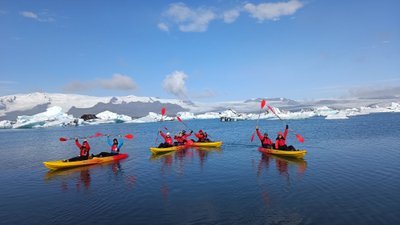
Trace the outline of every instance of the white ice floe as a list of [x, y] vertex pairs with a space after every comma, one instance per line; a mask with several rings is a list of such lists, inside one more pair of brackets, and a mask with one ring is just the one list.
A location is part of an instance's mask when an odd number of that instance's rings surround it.
[[220, 117], [220, 113], [216, 112], [206, 112], [208, 113], [204, 113], [202, 114], [196, 115], [196, 119], [219, 119]]
[[[199, 119], [218, 119], [224, 121], [254, 120], [259, 119], [275, 120], [279, 118], [269, 110], [262, 110], [261, 114], [255, 113], [240, 113], [232, 109], [219, 112], [208, 112], [197, 115], [191, 112], [180, 112], [175, 116], [167, 117], [150, 111], [147, 116], [136, 119], [132, 119], [130, 116], [122, 115], [109, 111], [102, 112], [96, 115], [97, 119], [86, 121], [74, 117], [63, 112], [62, 108], [58, 106], [49, 107], [45, 112], [29, 116], [25, 115], [18, 116], [16, 121], [4, 120], [0, 122], [0, 128], [4, 129], [15, 128], [33, 128], [44, 127], [65, 126], [92, 125], [106, 123], [140, 123], [157, 122], [162, 120], [167, 121], [174, 121], [178, 115], [182, 120]], [[359, 107], [343, 109], [333, 109], [325, 106], [321, 107], [317, 107], [309, 110], [303, 110], [296, 112], [285, 111], [278, 108], [273, 108], [274, 112], [283, 120], [287, 120], [304, 119], [319, 116], [329, 120], [338, 119], [347, 119], [354, 116], [365, 115], [373, 113], [396, 112], [400, 112], [400, 104], [395, 102], [385, 107], [374, 106], [372, 107]]]
[[7, 129], [12, 128], [14, 122], [9, 120], [2, 120], [4, 121], [0, 121], [0, 129]]
[[24, 116], [18, 116], [16, 121], [12, 126], [12, 128], [31, 128], [42, 127], [57, 126], [61, 126], [73, 124], [77, 121], [76, 120], [72, 115], [66, 115], [68, 114], [62, 112], [62, 108], [57, 106], [47, 108], [46, 112], [40, 113], [30, 116], [22, 115]]
[[113, 112], [107, 111], [105, 111], [95, 115], [101, 121], [103, 121], [107, 123], [109, 122], [113, 122], [120, 123], [132, 121], [132, 119], [131, 117], [126, 115], [121, 115]]
[[196, 117], [193, 113], [189, 112], [178, 112], [177, 115], [178, 116], [183, 120], [196, 119]]

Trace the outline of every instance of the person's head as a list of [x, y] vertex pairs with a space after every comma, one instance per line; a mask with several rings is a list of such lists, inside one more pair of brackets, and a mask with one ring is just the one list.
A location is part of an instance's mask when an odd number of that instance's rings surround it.
[[184, 130], [182, 130], [182, 134], [186, 134], [186, 131]]
[[166, 134], [167, 137], [170, 137], [170, 133], [168, 131]]
[[282, 138], [283, 136], [282, 132], [278, 132], [278, 138]]
[[268, 137], [268, 133], [264, 133], [264, 137]]
[[203, 131], [201, 130], [199, 130], [199, 133], [203, 133]]
[[118, 141], [115, 137], [113, 140], [113, 143], [117, 144], [118, 142]]

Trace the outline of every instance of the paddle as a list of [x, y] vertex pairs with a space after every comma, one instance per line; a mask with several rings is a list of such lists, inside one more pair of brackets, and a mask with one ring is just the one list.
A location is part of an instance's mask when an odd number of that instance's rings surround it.
[[[134, 135], [132, 134], [127, 134], [122, 137], [125, 137], [127, 139], [133, 139], [134, 137]], [[120, 135], [115, 135], [120, 137], [122, 136]], [[112, 136], [110, 134], [106, 136]]]
[[[263, 99], [261, 102], [261, 106], [258, 117], [256, 125], [257, 128], [258, 126], [261, 113], [261, 110], [265, 107], [266, 103], [266, 100]], [[253, 142], [255, 135], [255, 131], [254, 131], [251, 137], [251, 142]]]
[[[161, 123], [163, 120], [163, 116], [164, 116], [166, 112], [166, 108], [164, 107], [162, 107], [161, 112], [161, 121], [160, 119]], [[157, 135], [155, 141], [155, 145], [156, 145], [158, 140], [160, 129], [158, 129]], [[164, 128], [166, 128], [165, 126]]]
[[63, 141], [74, 140], [77, 138], [83, 139], [87, 138], [91, 138], [103, 136], [103, 134], [99, 132], [95, 133], [95, 135], [84, 137], [73, 137], [69, 138], [61, 137], [58, 139], [63, 142]]
[[185, 125], [185, 127], [189, 130], [193, 130], [191, 129], [190, 129], [184, 121], [178, 116], [177, 117], [178, 121], [179, 121]]
[[[298, 134], [292, 129], [295, 134], [296, 137], [299, 142], [302, 143], [304, 142], [304, 138], [300, 135]], [[268, 105], [268, 109], [269, 108], [271, 112], [273, 112], [275, 116], [277, 116], [280, 120], [281, 121], [283, 122], [282, 118], [278, 115], [272, 107]]]

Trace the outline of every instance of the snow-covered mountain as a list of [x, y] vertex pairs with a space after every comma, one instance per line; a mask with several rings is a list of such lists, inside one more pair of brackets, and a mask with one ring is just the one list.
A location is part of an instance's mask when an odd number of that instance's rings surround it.
[[119, 97], [98, 97], [82, 95], [68, 94], [37, 93], [11, 95], [0, 97], [0, 120], [11, 120], [20, 115], [31, 115], [46, 111], [47, 108], [55, 106], [61, 107], [62, 111], [75, 117], [79, 117], [84, 114], [96, 114], [107, 110], [115, 113], [128, 115], [132, 117], [141, 117], [146, 115], [151, 111], [156, 112], [160, 110], [162, 106], [168, 107], [168, 113], [174, 114], [180, 111], [188, 111], [192, 103], [184, 101], [172, 99], [162, 99], [154, 97], [140, 97], [131, 95]]

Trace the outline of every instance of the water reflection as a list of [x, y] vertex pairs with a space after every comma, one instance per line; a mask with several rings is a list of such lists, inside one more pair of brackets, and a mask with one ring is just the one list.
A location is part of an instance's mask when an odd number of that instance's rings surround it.
[[126, 177], [126, 183], [129, 188], [133, 188], [136, 183], [136, 177], [132, 175], [125, 176], [123, 173], [123, 169], [119, 161], [113, 161], [115, 162], [110, 162], [99, 165], [93, 165], [89, 166], [72, 168], [61, 170], [51, 170], [46, 173], [44, 178], [46, 182], [55, 182], [60, 181], [60, 187], [63, 192], [71, 191], [69, 190], [74, 189], [78, 192], [82, 190], [87, 191], [89, 190], [91, 185], [92, 179], [91, 173], [94, 169], [109, 168], [112, 173], [117, 177], [123, 176]]
[[172, 171], [180, 177], [185, 176], [185, 167], [187, 164], [191, 164], [195, 163], [197, 158], [199, 159], [199, 164], [201, 169], [202, 169], [210, 154], [217, 152], [221, 152], [221, 148], [211, 148], [197, 147], [189, 148], [177, 151], [169, 152], [162, 154], [156, 154], [151, 155], [150, 160], [155, 162], [159, 161], [161, 165], [160, 169], [160, 173], [164, 180], [160, 188], [163, 198], [167, 200], [169, 196], [169, 191], [170, 189], [166, 180], [168, 180], [168, 176], [166, 174]]
[[209, 154], [218, 153], [219, 153], [223, 150], [220, 148], [215, 148], [195, 147], [191, 147], [193, 148], [189, 148], [177, 151], [169, 152], [161, 154], [152, 154], [150, 158], [151, 161], [160, 161], [162, 162], [161, 173], [164, 173], [166, 168], [170, 167], [173, 165], [174, 161], [178, 167], [177, 172], [181, 174], [183, 174], [184, 165], [185, 163], [184, 161], [188, 159], [193, 159], [198, 158], [200, 163], [199, 162], [200, 167], [203, 167], [208, 158]]
[[260, 176], [262, 172], [264, 169], [268, 171], [270, 168], [271, 163], [275, 163], [276, 170], [278, 171], [280, 175], [289, 178], [290, 172], [289, 167], [293, 167], [296, 168], [297, 172], [298, 175], [302, 175], [305, 173], [307, 166], [307, 162], [303, 159], [275, 156], [276, 155], [261, 154], [261, 158], [257, 168], [257, 176]]

